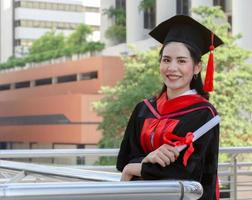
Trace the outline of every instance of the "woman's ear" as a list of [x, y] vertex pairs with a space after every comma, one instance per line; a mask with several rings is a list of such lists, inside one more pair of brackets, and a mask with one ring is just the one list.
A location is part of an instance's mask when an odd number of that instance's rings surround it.
[[201, 72], [202, 68], [202, 63], [200, 62], [194, 66], [194, 74], [199, 74]]

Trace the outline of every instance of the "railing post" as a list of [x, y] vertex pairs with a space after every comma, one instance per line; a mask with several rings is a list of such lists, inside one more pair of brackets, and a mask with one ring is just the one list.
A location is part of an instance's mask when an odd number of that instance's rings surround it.
[[234, 154], [231, 159], [231, 161], [233, 164], [231, 180], [231, 186], [230, 190], [233, 192], [231, 192], [232, 196], [231, 194], [231, 199], [236, 200], [237, 200], [237, 154]]

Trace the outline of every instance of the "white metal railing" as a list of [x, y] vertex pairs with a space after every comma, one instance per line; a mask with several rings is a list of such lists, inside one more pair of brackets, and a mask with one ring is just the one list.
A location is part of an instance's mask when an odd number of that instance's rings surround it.
[[[244, 199], [248, 200], [252, 200], [252, 163], [250, 162], [249, 157], [252, 158], [252, 147], [227, 147], [223, 148], [220, 148], [220, 153], [224, 154], [228, 154], [230, 158], [230, 162], [228, 163], [219, 163], [218, 170], [219, 177], [222, 185], [227, 187], [222, 187], [222, 194], [230, 194], [226, 197], [222, 198], [229, 199], [240, 200]], [[241, 176], [242, 177], [243, 177], [247, 176], [246, 180], [242, 180]], [[242, 155], [243, 155], [242, 161], [239, 161]], [[246, 159], [247, 156], [247, 161]]]
[[[29, 158], [48, 157], [64, 157], [71, 156], [75, 157], [82, 156], [117, 156], [119, 149], [26, 149], [22, 150], [0, 150], [0, 159], [3, 158]], [[225, 153], [229, 154], [236, 155], [243, 153], [252, 153], [252, 147], [222, 147], [219, 149], [219, 153]]]
[[28, 149], [30, 150], [25, 149], [23, 150], [0, 150], [0, 159], [5, 158], [28, 158], [55, 157], [69, 157], [88, 156], [117, 156], [119, 149]]
[[105, 172], [100, 171], [88, 170], [78, 169], [67, 167], [63, 167], [51, 166], [39, 164], [27, 163], [11, 161], [0, 160], [0, 168], [4, 168], [16, 170], [21, 170], [21, 171], [37, 173], [44, 174], [61, 176], [88, 180], [97, 181], [110, 181], [119, 182], [120, 180], [120, 173]]
[[[221, 192], [231, 196], [225, 199], [249, 199], [249, 197], [243, 197], [242, 192], [246, 193], [252, 192], [252, 164], [251, 160], [239, 161], [239, 156], [244, 154], [252, 156], [252, 147], [227, 147], [223, 148], [220, 148], [220, 154], [228, 154], [230, 158], [230, 162], [224, 163], [219, 163], [219, 174], [220, 182], [222, 186], [227, 186], [227, 188], [222, 187]], [[75, 157], [96, 156], [117, 156], [119, 149], [58, 149], [44, 150], [32, 149], [30, 150], [0, 150], [0, 159], [13, 158], [27, 158], [56, 157]], [[115, 170], [115, 166], [87, 166], [71, 166], [71, 168], [80, 168], [96, 170], [107, 170], [111, 171]], [[237, 178], [244, 175], [251, 177], [251, 179], [244, 181], [237, 180], [239, 179]], [[250, 189], [241, 189], [243, 184], [246, 184]], [[251, 200], [252, 198], [252, 193], [251, 194]]]
[[72, 182], [50, 183], [38, 183], [34, 184], [28, 183], [4, 184], [0, 185], [0, 200], [24, 200], [28, 199], [37, 200], [49, 200], [53, 199], [60, 200], [116, 200], [120, 199], [121, 200], [135, 199], [142, 200], [168, 200], [166, 199], [175, 200], [181, 199], [190, 200], [199, 199], [203, 191], [201, 186], [199, 183], [191, 181], [135, 181], [131, 182]]

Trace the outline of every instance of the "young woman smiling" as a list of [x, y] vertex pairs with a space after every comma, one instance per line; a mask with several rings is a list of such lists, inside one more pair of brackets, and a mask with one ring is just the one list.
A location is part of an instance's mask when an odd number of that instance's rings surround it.
[[[150, 32], [151, 36], [163, 44], [160, 53], [160, 71], [164, 84], [160, 94], [137, 104], [129, 120], [121, 145], [117, 161], [117, 169], [122, 171], [121, 181], [137, 180], [142, 179], [146, 180], [175, 179], [195, 180], [202, 184], [204, 191], [203, 195], [200, 199], [218, 199], [218, 186], [217, 173], [219, 141], [219, 126], [217, 125], [210, 129], [200, 138], [193, 142], [194, 132], [218, 114], [213, 105], [208, 101], [209, 93], [213, 88], [213, 52], [214, 48], [222, 44], [221, 39], [204, 26], [188, 16], [177, 15], [161, 23]], [[204, 87], [201, 78], [201, 56], [209, 52], [210, 52], [208, 67]], [[180, 152], [176, 148], [182, 145], [187, 145], [186, 149]]]

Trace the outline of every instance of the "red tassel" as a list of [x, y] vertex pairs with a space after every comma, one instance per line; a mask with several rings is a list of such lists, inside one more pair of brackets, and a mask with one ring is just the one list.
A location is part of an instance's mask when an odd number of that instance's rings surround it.
[[209, 92], [213, 91], [214, 72], [214, 55], [213, 53], [214, 49], [213, 40], [213, 36], [214, 36], [212, 32], [212, 43], [210, 47], [209, 48], [210, 52], [209, 56], [208, 61], [206, 72], [204, 87], [205, 88], [203, 88], [205, 92]]

